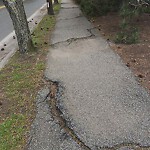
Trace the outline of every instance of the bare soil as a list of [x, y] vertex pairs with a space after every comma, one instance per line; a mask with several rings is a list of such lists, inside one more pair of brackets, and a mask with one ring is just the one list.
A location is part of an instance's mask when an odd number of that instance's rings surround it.
[[104, 16], [93, 18], [92, 17], [91, 22], [93, 22], [94, 26], [98, 28], [100, 32], [100, 34], [104, 36], [106, 39], [110, 41], [111, 48], [120, 56], [126, 65], [128, 67], [132, 70], [134, 74], [137, 78], [141, 85], [146, 88], [149, 93], [150, 91], [150, 14], [144, 14], [138, 18], [136, 18], [133, 22], [133, 23], [139, 30], [139, 42], [136, 44], [126, 45], [128, 44], [116, 44], [113, 42], [117, 33], [121, 30], [120, 29], [119, 25], [121, 21], [121, 19], [117, 13], [111, 13], [106, 16]]

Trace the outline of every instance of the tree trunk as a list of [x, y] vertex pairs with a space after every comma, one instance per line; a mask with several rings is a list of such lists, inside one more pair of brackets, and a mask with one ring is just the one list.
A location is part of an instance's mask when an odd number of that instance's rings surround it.
[[54, 15], [53, 4], [52, 5], [52, 0], [47, 0], [47, 6], [48, 14], [50, 15]]
[[19, 49], [19, 50], [21, 53], [25, 53], [27, 51], [32, 50], [34, 49], [31, 36], [30, 33], [30, 32], [26, 16], [23, 4], [23, 1], [21, 0], [12, 0], [14, 1], [8, 0], [3, 0], [3, 2], [7, 9], [9, 13], [13, 23], [14, 28], [17, 38]]
[[54, 0], [54, 4], [58, 4], [59, 3], [58, 0]]

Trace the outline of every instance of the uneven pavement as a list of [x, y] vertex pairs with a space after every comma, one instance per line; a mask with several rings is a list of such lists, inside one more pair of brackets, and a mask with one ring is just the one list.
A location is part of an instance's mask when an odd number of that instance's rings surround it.
[[[47, 79], [54, 83], [57, 92], [55, 96], [51, 96], [53, 89], [51, 88], [47, 88], [40, 91], [37, 100], [37, 115], [32, 127], [30, 140], [28, 144], [30, 150], [78, 150], [82, 149], [95, 150], [103, 149], [122, 150], [150, 150], [150, 95], [138, 83], [132, 73], [123, 63], [118, 55], [113, 52], [109, 45], [98, 33], [98, 32], [82, 14], [78, 6], [73, 3], [72, 0], [62, 0], [61, 9], [57, 19], [57, 23], [51, 39], [52, 46], [50, 48], [47, 61], [47, 68], [45, 74]], [[54, 98], [57, 102], [56, 103], [57, 111], [61, 112], [59, 117], [65, 119], [65, 125], [59, 126], [61, 123], [54, 117], [55, 113], [52, 112], [55, 106], [47, 101], [53, 101]], [[70, 130], [65, 130], [66, 125]]]

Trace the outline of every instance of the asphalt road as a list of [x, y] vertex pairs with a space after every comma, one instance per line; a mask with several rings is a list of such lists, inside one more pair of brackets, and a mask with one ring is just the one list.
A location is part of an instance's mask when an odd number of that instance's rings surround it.
[[[6, 37], [7, 35], [13, 31], [13, 27], [12, 22], [8, 13], [5, 7], [3, 7], [2, 0], [0, 0], [0, 41]], [[27, 15], [27, 17], [29, 17], [38, 9], [47, 1], [45, 0], [25, 0], [24, 3], [25, 10]]]

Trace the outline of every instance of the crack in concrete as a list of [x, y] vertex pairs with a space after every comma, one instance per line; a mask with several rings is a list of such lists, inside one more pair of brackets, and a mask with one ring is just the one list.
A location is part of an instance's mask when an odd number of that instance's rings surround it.
[[45, 101], [46, 101], [50, 94], [50, 92], [46, 95], [45, 94], [45, 98], [41, 101], [36, 103], [38, 104], [36, 104], [37, 106]]
[[[79, 38], [71, 38], [64, 41], [57, 42], [53, 44], [49, 45], [52, 47], [55, 47], [61, 44], [64, 44], [69, 45], [73, 42], [79, 40], [89, 39], [96, 36], [92, 33], [92, 35], [90, 32], [91, 35]], [[87, 28], [87, 30], [88, 30], [88, 29]]]
[[86, 30], [92, 35], [90, 36], [95, 36], [95, 34], [91, 31], [94, 29], [96, 29], [96, 27], [91, 28]]
[[24, 150], [28, 150], [28, 148], [31, 143], [33, 139], [33, 136], [30, 135], [30, 138], [29, 138], [27, 143], [24, 148]]
[[[71, 38], [64, 41], [56, 42], [56, 43], [49, 45], [52, 47], [54, 47], [61, 44], [64, 44], [69, 45], [73, 42], [79, 40], [89, 39], [95, 37], [96, 36], [92, 31], [93, 29], [97, 29], [97, 27], [92, 27], [94, 28], [85, 29], [91, 34], [88, 36], [77, 38]], [[66, 44], [66, 43], [67, 43], [68, 44]]]
[[67, 121], [63, 118], [63, 114], [60, 109], [59, 109], [57, 105], [58, 105], [57, 94], [59, 90], [59, 85], [58, 87], [59, 83], [58, 82], [50, 81], [50, 101], [49, 103], [51, 107], [51, 112], [54, 119], [55, 120], [57, 121], [60, 127], [64, 130], [66, 134], [70, 136], [80, 147], [86, 150], [91, 150], [86, 144], [79, 139], [73, 130], [74, 129], [71, 129], [68, 125]]
[[[59, 88], [63, 86], [57, 81], [53, 81], [49, 80], [50, 84], [50, 92], [51, 93], [47, 94], [46, 99], [50, 96], [50, 100], [49, 103], [52, 109], [51, 108], [51, 113], [55, 121], [57, 121], [59, 125], [65, 132], [68, 135], [82, 148], [86, 150], [93, 150], [85, 144], [77, 135], [74, 131], [74, 130], [69, 127], [69, 123], [64, 117], [63, 113], [58, 106], [60, 105], [58, 101], [57, 95], [61, 96], [63, 94], [59, 93]], [[129, 150], [129, 149], [136, 150], [150, 150], [150, 146], [141, 146], [140, 144], [131, 142], [132, 143], [123, 143], [115, 145], [111, 147], [105, 146], [104, 147], [94, 146], [98, 149], [96, 150], [121, 150], [125, 148]]]

